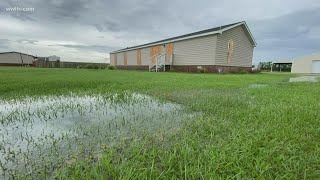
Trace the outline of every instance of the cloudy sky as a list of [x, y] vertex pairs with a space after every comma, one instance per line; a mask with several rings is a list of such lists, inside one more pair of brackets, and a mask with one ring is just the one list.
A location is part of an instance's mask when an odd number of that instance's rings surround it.
[[[57, 55], [64, 61], [91, 61], [102, 62], [109, 58], [108, 52], [121, 48], [145, 43], [226, 24], [246, 20], [258, 44], [254, 52], [254, 62], [282, 59], [287, 59], [312, 53], [320, 52], [320, 0], [314, 0], [204, 0], [130, 0], [124, 1], [116, 0], [0, 0], [0, 52], [7, 51], [18, 51], [40, 56]], [[11, 11], [7, 9], [15, 7], [24, 8], [34, 8], [34, 11]]]

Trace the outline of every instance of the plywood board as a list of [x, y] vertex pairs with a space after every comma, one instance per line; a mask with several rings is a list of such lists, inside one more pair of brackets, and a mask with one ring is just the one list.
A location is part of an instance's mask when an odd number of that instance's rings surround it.
[[124, 57], [124, 61], [123, 61], [125, 66], [126, 64], [127, 66], [127, 52], [124, 52], [124, 56], [122, 57]]
[[160, 46], [155, 46], [150, 48], [150, 53], [151, 63], [154, 64], [155, 62], [155, 56], [160, 55], [162, 51], [162, 45], [158, 45]]
[[114, 54], [114, 65], [117, 65], [117, 54]]
[[228, 52], [227, 63], [230, 64], [231, 62], [232, 57], [233, 55], [234, 47], [234, 43], [232, 39], [230, 41], [229, 39], [228, 46]]
[[170, 44], [166, 44], [166, 63], [170, 63], [170, 59], [173, 53], [173, 43], [168, 43]]
[[137, 65], [141, 65], [142, 64], [141, 59], [141, 49], [138, 49], [137, 52]]

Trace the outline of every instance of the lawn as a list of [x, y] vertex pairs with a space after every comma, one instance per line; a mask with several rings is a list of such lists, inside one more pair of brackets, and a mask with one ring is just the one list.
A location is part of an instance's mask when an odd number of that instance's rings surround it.
[[[18, 170], [8, 176], [39, 178], [48, 177], [66, 179], [140, 179], [144, 178], [177, 179], [199, 179], [238, 178], [271, 179], [279, 178], [290, 179], [320, 179], [320, 173], [320, 83], [303, 82], [299, 83], [288, 83], [290, 74], [228, 74], [224, 75], [212, 74], [158, 73], [131, 71], [74, 69], [0, 68], [0, 100], [8, 102], [29, 98], [45, 98], [50, 95], [60, 97], [72, 94], [77, 97], [89, 96], [103, 96], [113, 94], [123, 94], [138, 93], [157, 99], [156, 107], [162, 110], [152, 118], [162, 117], [166, 108], [161, 109], [161, 103], [170, 103], [180, 105], [188, 116], [186, 121], [176, 121], [174, 113], [164, 117], [168, 121], [174, 122], [174, 128], [163, 126], [163, 130], [149, 131], [145, 132], [145, 128], [140, 121], [142, 130], [131, 136], [121, 138], [111, 144], [103, 141], [104, 146], [98, 149], [98, 153], [88, 156], [82, 156], [80, 152], [75, 152], [72, 157], [66, 158], [64, 162], [48, 168], [39, 167], [38, 171], [33, 169], [23, 174]], [[120, 103], [135, 104], [135, 102], [124, 98]], [[2, 125], [6, 118], [0, 114]], [[125, 114], [122, 118], [125, 123], [127, 118]], [[166, 123], [160, 123], [154, 126], [161, 126]], [[83, 149], [89, 151], [84, 144]]]

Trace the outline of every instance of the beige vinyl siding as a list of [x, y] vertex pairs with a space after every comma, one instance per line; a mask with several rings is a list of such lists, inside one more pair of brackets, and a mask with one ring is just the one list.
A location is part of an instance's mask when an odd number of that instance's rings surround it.
[[[23, 59], [23, 64], [25, 65], [29, 64], [33, 64], [34, 58], [34, 57], [27, 55], [23, 54], [22, 53], [20, 58], [20, 53], [3, 53], [5, 54], [0, 54], [0, 63], [9, 64], [22, 64], [22, 62]], [[22, 58], [22, 60], [21, 61], [21, 56]]]
[[312, 73], [313, 65], [313, 61], [315, 61], [320, 60], [320, 54], [313, 54], [311, 55], [295, 59], [292, 64], [292, 68], [291, 72], [294, 73]]
[[121, 53], [117, 53], [117, 65], [124, 65], [124, 54], [122, 51]]
[[175, 42], [174, 43], [173, 53], [174, 57], [173, 61], [173, 65], [214, 65], [214, 61], [216, 50], [217, 36], [215, 35], [211, 35], [209, 36], [201, 37]]
[[110, 65], [114, 65], [114, 54], [110, 54]]
[[141, 50], [141, 62], [142, 60], [141, 65], [149, 65], [150, 52], [150, 48], [144, 48], [142, 49]]
[[128, 51], [127, 54], [127, 65], [137, 65], [137, 50], [132, 50], [134, 51]]
[[[253, 49], [254, 47], [252, 43], [249, 38], [250, 38], [246, 31], [245, 31], [243, 26], [238, 26], [234, 28], [217, 35], [217, 50], [216, 54], [215, 63], [216, 65], [229, 66], [251, 67], [252, 65]], [[228, 43], [232, 38], [234, 45], [233, 50], [233, 54], [232, 56], [229, 64], [227, 63], [228, 59]]]
[[308, 59], [299, 59], [301, 60], [296, 60], [293, 62], [291, 72], [294, 73], [312, 73], [312, 60]]

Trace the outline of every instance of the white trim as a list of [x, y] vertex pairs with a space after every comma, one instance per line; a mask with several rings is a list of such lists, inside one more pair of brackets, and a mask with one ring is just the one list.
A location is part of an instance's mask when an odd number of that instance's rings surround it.
[[165, 44], [179, 41], [184, 40], [185, 40], [198, 37], [206, 36], [215, 34], [222, 33], [221, 31], [215, 31], [213, 32], [212, 32], [196, 35], [180, 38], [172, 40], [164, 41], [157, 43], [147, 44], [149, 45], [138, 46], [133, 48], [129, 48], [121, 50], [111, 52], [111, 54], [116, 53], [118, 53], [126, 51], [134, 50], [142, 48], [150, 47], [152, 46]]
[[247, 22], [243, 22], [243, 23], [245, 26], [247, 30], [248, 31], [250, 36], [254, 43], [254, 47], [256, 47], [257, 44], [249, 28], [246, 23]]
[[110, 54], [119, 53], [127, 51], [134, 50], [142, 48], [150, 47], [152, 46], [165, 44], [180, 41], [190, 39], [198, 37], [200, 37], [217, 34], [222, 34], [223, 32], [238, 26], [241, 25], [245, 25], [246, 28], [253, 42], [255, 48], [256, 46], [256, 42], [251, 33], [245, 21], [241, 22], [232, 26], [228, 27], [218, 31], [216, 31], [200, 34], [185, 37], [171, 40], [163, 41], [158, 43], [154, 43], [146, 45], [136, 46], [138, 47], [129, 48], [121, 50], [111, 52]]

